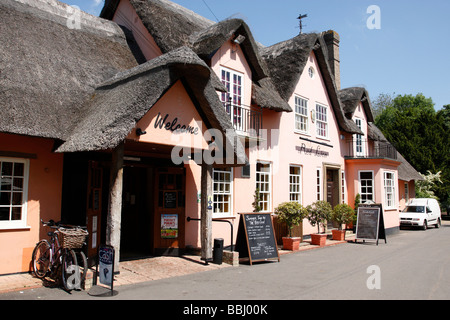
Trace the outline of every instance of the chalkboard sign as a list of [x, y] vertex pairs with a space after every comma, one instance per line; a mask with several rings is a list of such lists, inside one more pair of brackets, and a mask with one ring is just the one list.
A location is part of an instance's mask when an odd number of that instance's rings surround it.
[[240, 258], [249, 258], [251, 266], [253, 262], [266, 261], [273, 259], [280, 261], [271, 215], [270, 213], [253, 213], [249, 214], [241, 214], [241, 218], [239, 226], [236, 248], [239, 253]]
[[177, 192], [165, 192], [164, 195], [164, 208], [169, 209], [173, 209], [177, 208]]
[[386, 239], [383, 215], [382, 205], [377, 204], [371, 205], [365, 205], [363, 204], [358, 207], [357, 223], [356, 228], [356, 240], [370, 240], [374, 241], [378, 244], [379, 239], [384, 239], [386, 244]]

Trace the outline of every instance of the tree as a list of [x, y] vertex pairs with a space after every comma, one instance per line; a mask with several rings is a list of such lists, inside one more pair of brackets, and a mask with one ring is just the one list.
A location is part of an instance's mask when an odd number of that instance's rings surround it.
[[446, 106], [440, 111], [436, 112], [434, 108], [434, 104], [431, 98], [427, 98], [420, 93], [415, 96], [411, 95], [400, 95], [394, 98], [391, 104], [386, 106], [382, 112], [378, 115], [375, 121], [376, 126], [381, 130], [386, 137], [415, 169], [424, 174], [429, 171], [434, 174], [441, 172], [441, 176], [442, 184], [435, 184], [432, 189], [441, 202], [447, 202], [450, 192], [450, 139], [448, 117], [450, 107]]

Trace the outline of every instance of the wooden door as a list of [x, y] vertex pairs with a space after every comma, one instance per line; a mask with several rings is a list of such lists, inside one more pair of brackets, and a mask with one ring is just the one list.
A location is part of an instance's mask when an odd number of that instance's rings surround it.
[[86, 223], [89, 234], [88, 249], [88, 257], [95, 257], [97, 253], [97, 249], [100, 243], [102, 200], [102, 185], [103, 169], [94, 161], [90, 161], [89, 164], [87, 198], [87, 206]]
[[181, 249], [185, 247], [185, 168], [161, 168], [157, 170], [156, 179], [155, 213], [154, 230], [154, 238], [155, 252], [161, 254], [171, 254], [179, 252], [175, 249]]

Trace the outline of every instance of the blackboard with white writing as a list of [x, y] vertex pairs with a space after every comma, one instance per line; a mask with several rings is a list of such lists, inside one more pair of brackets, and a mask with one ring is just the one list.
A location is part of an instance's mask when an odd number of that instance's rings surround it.
[[356, 240], [373, 240], [378, 244], [379, 239], [384, 239], [387, 243], [386, 239], [384, 223], [382, 206], [375, 204], [373, 205], [360, 205], [358, 208], [357, 222], [356, 229]]
[[239, 254], [240, 258], [249, 258], [251, 264], [258, 261], [266, 261], [274, 259], [280, 260], [271, 215], [270, 213], [252, 213], [250, 214], [241, 214], [241, 219], [239, 227], [238, 236], [236, 247]]

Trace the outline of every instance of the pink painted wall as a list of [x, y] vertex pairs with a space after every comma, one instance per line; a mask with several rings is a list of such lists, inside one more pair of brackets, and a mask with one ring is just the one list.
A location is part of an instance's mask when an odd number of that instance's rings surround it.
[[53, 153], [53, 140], [47, 139], [27, 137], [0, 133], [0, 151], [5, 152], [18, 152], [32, 154], [36, 155], [36, 159], [29, 159], [29, 176], [27, 208], [27, 220], [25, 228], [13, 229], [0, 229], [0, 274], [5, 274], [22, 272], [26, 272], [30, 270], [31, 255], [35, 245], [41, 238], [47, 238], [46, 234], [47, 230], [41, 226], [40, 221], [41, 218], [47, 221], [51, 219], [56, 221], [60, 220], [60, 216], [62, 189], [63, 155]]
[[134, 37], [146, 59], [150, 60], [163, 54], [156, 44], [153, 38], [145, 27], [132, 6], [128, 0], [121, 0], [118, 7], [112, 20], [118, 24], [124, 26], [133, 32]]

